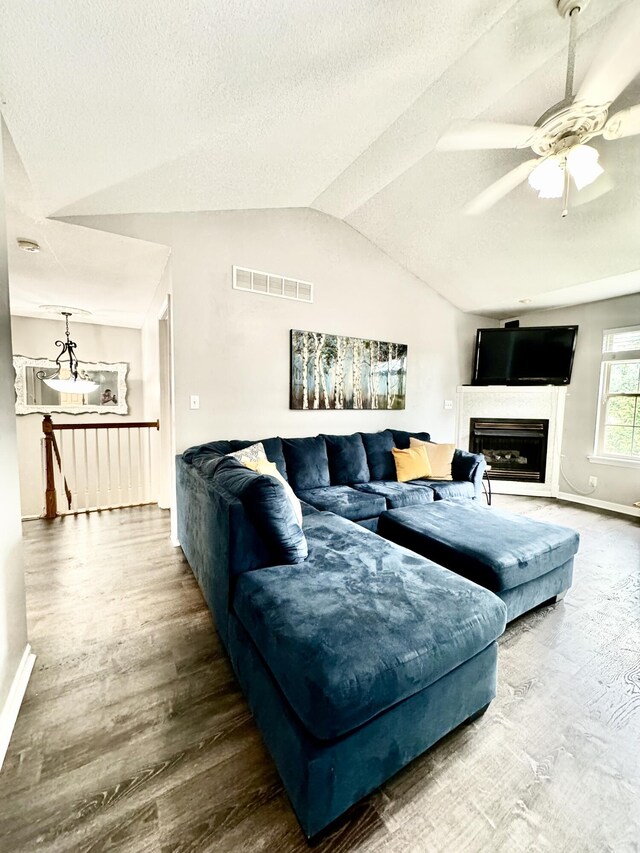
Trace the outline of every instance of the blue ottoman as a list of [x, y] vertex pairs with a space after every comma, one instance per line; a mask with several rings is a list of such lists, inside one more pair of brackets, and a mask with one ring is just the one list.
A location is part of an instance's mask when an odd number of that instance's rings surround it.
[[571, 529], [539, 521], [469, 502], [438, 501], [428, 505], [409, 507], [386, 511], [380, 515], [377, 531], [379, 535], [424, 556], [494, 592], [507, 604], [507, 620], [511, 621], [532, 608], [563, 596], [571, 584], [574, 557], [579, 547], [579, 534]]

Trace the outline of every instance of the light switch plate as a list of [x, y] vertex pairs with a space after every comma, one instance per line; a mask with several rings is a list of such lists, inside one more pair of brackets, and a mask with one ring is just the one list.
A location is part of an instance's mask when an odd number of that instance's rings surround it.
[[453, 409], [453, 401], [451, 400], [444, 400], [444, 408], [445, 410], [449, 410]]
[[191, 395], [190, 398], [190, 409], [193, 410], [198, 410], [199, 408], [199, 395]]

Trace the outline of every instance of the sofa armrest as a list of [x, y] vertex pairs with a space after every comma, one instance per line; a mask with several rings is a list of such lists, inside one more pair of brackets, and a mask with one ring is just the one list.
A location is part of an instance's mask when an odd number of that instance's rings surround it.
[[480, 498], [482, 494], [482, 481], [486, 467], [486, 462], [483, 454], [476, 454], [456, 448], [452, 462], [452, 476], [454, 480], [469, 481], [473, 483], [476, 498]]

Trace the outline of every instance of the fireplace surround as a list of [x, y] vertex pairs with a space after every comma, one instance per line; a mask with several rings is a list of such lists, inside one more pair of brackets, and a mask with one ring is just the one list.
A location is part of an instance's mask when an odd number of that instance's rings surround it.
[[[524, 441], [535, 436], [526, 435], [512, 436], [507, 445], [501, 436], [482, 435], [482, 451], [487, 455], [514, 452], [527, 459], [526, 463], [516, 461], [517, 455], [509, 460], [496, 458], [488, 459], [492, 489], [494, 493], [540, 496], [557, 496], [559, 491], [560, 465], [560, 452], [566, 395], [571, 389], [557, 386], [459, 386], [457, 390], [456, 433], [455, 439], [458, 447], [473, 448], [472, 423], [494, 421], [519, 425], [517, 429], [528, 432], [533, 424], [546, 424], [546, 454], [535, 466], [531, 465], [529, 445], [524, 449], [517, 443], [512, 443], [513, 438]], [[501, 468], [516, 468], [519, 472], [518, 480], [511, 476], [509, 470], [500, 472]], [[531, 467], [540, 472], [532, 476], [523, 476], [523, 472]], [[493, 446], [487, 442], [491, 437]]]

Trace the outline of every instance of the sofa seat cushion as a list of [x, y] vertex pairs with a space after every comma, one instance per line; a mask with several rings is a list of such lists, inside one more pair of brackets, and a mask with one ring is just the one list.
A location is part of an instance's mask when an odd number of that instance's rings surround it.
[[389, 481], [380, 481], [361, 484], [355, 484], [353, 488], [366, 493], [380, 496], [385, 499], [387, 509], [393, 509], [401, 507], [430, 503], [434, 501], [434, 494], [431, 489], [417, 486], [412, 484]]
[[544, 575], [571, 560], [578, 550], [579, 535], [570, 529], [491, 508], [484, 507], [475, 502], [436, 501], [427, 508], [407, 508], [389, 511], [381, 516], [378, 527], [380, 535], [439, 562], [456, 572], [497, 593], [514, 588]]
[[303, 565], [281, 568], [273, 567], [243, 574], [236, 583], [232, 607], [256, 646], [287, 701], [307, 731], [320, 740], [336, 739], [441, 678], [489, 646], [505, 630], [506, 608], [497, 596], [431, 562], [391, 543], [361, 527], [325, 512], [304, 519], [310, 555]]
[[300, 499], [322, 511], [328, 511], [347, 519], [354, 521], [376, 517], [386, 509], [386, 503], [382, 497], [371, 494], [366, 494], [348, 486], [330, 486], [330, 487], [305, 490], [297, 493]]
[[432, 480], [428, 478], [421, 478], [421, 479], [409, 481], [412, 485], [429, 488], [435, 494], [435, 500], [459, 500], [464, 499], [466, 500], [475, 498], [475, 491], [473, 483], [469, 481], [455, 481]]

